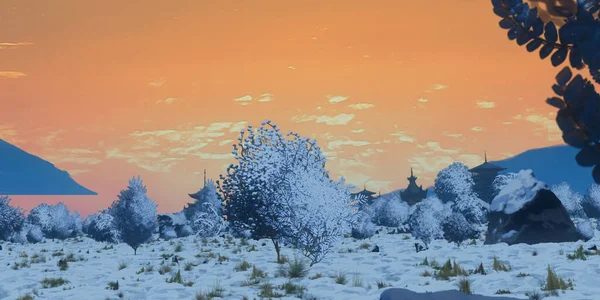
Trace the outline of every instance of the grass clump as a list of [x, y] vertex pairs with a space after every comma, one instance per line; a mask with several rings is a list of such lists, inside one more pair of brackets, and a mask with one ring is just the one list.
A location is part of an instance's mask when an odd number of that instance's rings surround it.
[[352, 286], [355, 287], [363, 287], [364, 283], [362, 278], [358, 275], [354, 275], [352, 279]]
[[434, 273], [434, 277], [439, 280], [449, 280], [451, 276], [452, 277], [461, 276], [466, 276], [468, 275], [466, 271], [457, 264], [455, 260], [452, 263], [449, 258], [444, 265], [437, 271]]
[[379, 289], [380, 289], [391, 286], [392, 285], [381, 280], [378, 280], [376, 283], [376, 284], [378, 288]]
[[316, 273], [315, 275], [309, 277], [310, 280], [313, 280], [318, 279], [323, 277], [324, 276], [320, 273]]
[[248, 269], [253, 266], [248, 262], [249, 261], [243, 260], [240, 262], [234, 267], [235, 271], [239, 272], [248, 270]]
[[109, 290], [119, 290], [119, 284], [117, 280], [116, 282], [110, 281], [112, 282], [108, 282], [106, 289]]
[[529, 299], [530, 300], [540, 300], [544, 298], [544, 295], [540, 293], [537, 291], [534, 291], [530, 292], [526, 292], [525, 294]]
[[345, 285], [348, 281], [346, 274], [342, 272], [338, 272], [333, 278], [334, 278], [336, 284], [338, 284]]
[[164, 264], [163, 266], [162, 264], [158, 271], [160, 275], [163, 275], [172, 271], [172, 267], [170, 265]]
[[183, 282], [180, 271], [179, 269], [176, 274], [172, 276], [170, 277], [172, 278], [167, 278], [166, 281], [168, 283], [178, 283], [183, 284]]
[[484, 268], [482, 263], [480, 263], [480, 264], [476, 269], [472, 271], [473, 274], [477, 274], [486, 275], [487, 273]]
[[259, 295], [260, 297], [269, 298], [278, 298], [284, 296], [281, 294], [276, 292], [273, 285], [267, 282], [265, 282], [259, 287], [260, 291]]
[[65, 260], [61, 259], [57, 262], [57, 266], [58, 266], [60, 271], [64, 271], [68, 269], [68, 262]]
[[457, 286], [458, 284], [459, 291], [469, 295], [472, 294], [471, 285], [471, 284], [470, 280], [466, 277], [459, 279]]
[[121, 270], [125, 269], [128, 266], [126, 262], [123, 261], [119, 263], [118, 269]]
[[285, 293], [285, 295], [295, 295], [300, 298], [301, 298], [306, 288], [303, 286], [295, 284], [290, 281], [287, 282], [279, 286], [279, 289], [283, 290]]
[[46, 261], [46, 259], [44, 255], [39, 254], [35, 253], [30, 258], [30, 263], [32, 264], [41, 263], [45, 263]]
[[527, 273], [523, 273], [522, 272], [518, 273], [516, 277], [526, 277], [531, 275]]
[[546, 281], [542, 288], [542, 290], [547, 291], [552, 291], [561, 290], [572, 289], [574, 285], [572, 280], [570, 280], [570, 279], [566, 281], [561, 277], [556, 274], [551, 268], [548, 264], [547, 272], [547, 276]]
[[191, 271], [193, 268], [194, 267], [193, 263], [189, 262], [187, 262], [184, 266], [184, 270], [187, 271]]
[[585, 260], [587, 259], [584, 253], [584, 251], [583, 246], [580, 245], [575, 251], [573, 254], [568, 254], [566, 255], [569, 260], [574, 260], [576, 259]]
[[305, 277], [308, 271], [308, 269], [306, 263], [302, 260], [296, 257], [295, 257], [293, 261], [288, 262], [288, 265], [286, 271], [288, 277], [291, 278], [300, 278]]
[[511, 269], [510, 266], [505, 265], [504, 263], [499, 260], [498, 259], [495, 255], [493, 258], [493, 267], [492, 265], [493, 270], [498, 271], [502, 271], [506, 272], [510, 270]]
[[426, 270], [424, 271], [420, 274], [420, 275], [424, 277], [429, 277], [433, 275], [427, 270]]
[[28, 293], [24, 295], [17, 298], [17, 300], [33, 300], [34, 298], [34, 296], [32, 294]]
[[174, 250], [174, 252], [182, 252], [183, 250], [183, 243], [179, 242], [178, 243], [175, 247]]
[[359, 249], [370, 249], [371, 245], [370, 244], [365, 242], [366, 243], [362, 243], [359, 247]]
[[500, 289], [496, 291], [495, 294], [511, 294], [510, 290], [509, 290]]
[[69, 281], [62, 278], [63, 277], [60, 277], [56, 278], [44, 278], [41, 282], [43, 288], [52, 288], [56, 287], [69, 283]]
[[253, 266], [252, 271], [250, 275], [250, 279], [253, 280], [266, 277], [267, 275], [265, 272], [257, 268], [255, 267], [257, 266]]

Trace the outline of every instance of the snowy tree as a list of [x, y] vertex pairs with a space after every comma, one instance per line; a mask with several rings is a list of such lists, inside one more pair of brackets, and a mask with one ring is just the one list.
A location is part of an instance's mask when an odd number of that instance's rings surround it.
[[157, 226], [157, 206], [154, 201], [147, 197], [147, 190], [140, 177], [134, 177], [129, 181], [129, 185], [126, 190], [122, 190], [118, 198], [107, 211], [112, 215], [114, 224], [116, 229], [119, 233], [120, 239], [134, 249], [134, 255], [137, 255], [137, 248], [143, 243], [147, 242], [151, 237]]
[[205, 186], [196, 193], [190, 196], [196, 200], [192, 203], [188, 204], [188, 206], [183, 210], [187, 219], [191, 220], [194, 215], [200, 210], [206, 209], [202, 207], [204, 203], [210, 203], [219, 216], [222, 214], [222, 204], [221, 199], [217, 192], [215, 185], [215, 183], [210, 179], [206, 181]]
[[454, 212], [447, 216], [442, 223], [443, 236], [447, 241], [456, 243], [458, 246], [462, 242], [466, 240], [475, 238], [478, 236], [478, 232], [476, 228], [470, 223], [467, 220], [461, 213]]
[[64, 239], [75, 236], [81, 233], [81, 219], [78, 213], [72, 214], [64, 203], [61, 202], [55, 205], [51, 205], [43, 203], [32, 209], [27, 217], [27, 219], [30, 224], [39, 226], [46, 238], [53, 239]]
[[596, 184], [592, 184], [588, 189], [586, 194], [582, 202], [582, 204], [584, 211], [588, 217], [600, 219], [600, 185]]
[[18, 207], [14, 207], [10, 205], [11, 199], [6, 195], [0, 194], [0, 240], [9, 240], [14, 233], [18, 232], [22, 229], [25, 219], [22, 209]]
[[370, 214], [364, 211], [359, 211], [356, 215], [356, 220], [355, 224], [351, 227], [351, 234], [353, 238], [360, 239], [364, 239], [372, 237], [375, 233], [376, 227], [372, 220], [372, 218]]
[[474, 183], [472, 176], [468, 168], [465, 164], [459, 162], [455, 162], [448, 167], [440, 171], [435, 180], [434, 187], [437, 197], [444, 203], [452, 203], [455, 211], [463, 214], [467, 221], [473, 223], [481, 224], [487, 222], [487, 215], [489, 208], [489, 204], [479, 199], [473, 189]]
[[443, 222], [451, 213], [451, 209], [450, 204], [444, 204], [436, 197], [432, 197], [430, 196], [421, 202], [416, 204], [415, 205], [415, 209], [409, 219], [409, 224], [412, 236], [424, 242], [426, 246], [434, 239], [441, 239], [444, 237], [443, 226], [442, 228]]
[[583, 219], [585, 220], [581, 220], [576, 224], [576, 228], [579, 233], [587, 240], [589, 240], [593, 238], [595, 233], [591, 221], [588, 219]]
[[209, 202], [200, 203], [196, 208], [195, 214], [191, 217], [190, 221], [190, 225], [193, 232], [195, 232], [197, 236], [202, 237], [210, 237], [219, 234], [224, 227], [224, 222], [222, 217], [217, 209], [214, 205]]
[[381, 226], [394, 227], [398, 227], [406, 223], [410, 215], [410, 205], [404, 201], [403, 202], [398, 194], [390, 197], [380, 197], [375, 199], [369, 210], [374, 224]]
[[350, 205], [350, 187], [344, 185], [343, 180], [337, 182], [331, 181], [325, 167], [326, 159], [316, 142], [292, 132], [284, 135], [275, 124], [265, 120], [258, 129], [248, 126], [247, 130], [242, 130], [233, 151], [238, 165], [230, 165], [226, 175], [221, 175], [217, 185], [225, 201], [225, 214], [232, 229], [237, 232], [248, 232], [252, 239], [268, 238], [273, 242], [279, 261], [280, 255], [280, 243], [289, 241], [298, 247], [306, 249], [315, 244], [317, 240], [337, 237], [341, 231], [349, 227], [352, 220], [343, 219], [353, 215]]
[[553, 193], [557, 196], [567, 211], [571, 218], [585, 218], [586, 216], [582, 205], [583, 197], [578, 193], [572, 190], [569, 184], [565, 182], [563, 182], [557, 185], [553, 185], [551, 189]]
[[88, 236], [97, 241], [100, 242], [118, 243], [120, 240], [120, 235], [116, 228], [115, 228], [113, 216], [108, 213], [104, 212], [100, 212], [100, 213], [88, 216], [84, 223], [84, 231]]
[[517, 173], [515, 173], [509, 172], [511, 173], [502, 174], [498, 174], [495, 178], [492, 184], [493, 194], [494, 196], [498, 194], [504, 187], [508, 185], [508, 183], [517, 177]]
[[437, 196], [443, 203], [452, 202], [459, 196], [473, 193], [474, 182], [471, 174], [467, 166], [460, 162], [455, 162], [448, 167], [440, 171], [434, 181], [434, 189]]
[[44, 235], [39, 225], [30, 225], [27, 230], [26, 237], [27, 241], [30, 243], [38, 243], [43, 241], [44, 239]]

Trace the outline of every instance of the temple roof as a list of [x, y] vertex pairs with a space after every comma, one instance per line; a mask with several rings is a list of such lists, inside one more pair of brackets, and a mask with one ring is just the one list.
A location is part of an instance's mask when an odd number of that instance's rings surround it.
[[355, 193], [352, 194], [362, 194], [368, 196], [370, 196], [375, 194], [377, 193], [364, 189], [362, 191]]
[[484, 163], [469, 170], [469, 171], [473, 172], [482, 171], [499, 171], [507, 169], [490, 163], [487, 160], [487, 155], [488, 154], [484, 153]]

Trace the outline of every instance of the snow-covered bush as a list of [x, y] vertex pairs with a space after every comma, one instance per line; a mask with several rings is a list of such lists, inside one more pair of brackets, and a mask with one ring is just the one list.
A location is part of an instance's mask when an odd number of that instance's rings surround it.
[[6, 195], [0, 194], [0, 240], [9, 240], [14, 233], [18, 232], [22, 229], [25, 219], [22, 209], [18, 207], [14, 207], [10, 205], [11, 199]]
[[510, 173], [502, 174], [498, 174], [495, 178], [492, 184], [493, 194], [494, 197], [499, 194], [499, 193], [504, 187], [508, 185], [508, 183], [517, 177], [517, 173], [508, 172]]
[[468, 222], [462, 213], [453, 212], [443, 220], [442, 225], [443, 236], [447, 241], [456, 243], [458, 246], [462, 242], [466, 240], [476, 238], [479, 233], [472, 223]]
[[51, 239], [64, 239], [81, 234], [81, 227], [82, 229], [81, 219], [78, 213], [71, 214], [69, 210], [64, 203], [61, 202], [55, 205], [51, 205], [43, 203], [32, 209], [27, 217], [27, 220], [30, 224], [39, 226], [46, 238]]
[[376, 227], [372, 220], [371, 216], [367, 213], [363, 211], [359, 211], [356, 216], [356, 221], [351, 229], [351, 237], [358, 239], [364, 239], [372, 237], [375, 233]]
[[412, 236], [422, 241], [427, 246], [433, 239], [441, 239], [444, 237], [443, 226], [442, 228], [443, 222], [451, 213], [451, 208], [449, 204], [444, 204], [436, 197], [432, 197], [430, 196], [421, 202], [414, 205], [415, 209], [409, 219], [409, 224]]
[[136, 255], [138, 247], [150, 239], [157, 226], [157, 206], [154, 201], [147, 197], [147, 190], [140, 177], [134, 177], [129, 181], [129, 185], [126, 190], [122, 190], [118, 198], [107, 211], [114, 219], [115, 228], [119, 233], [120, 239], [134, 249], [134, 255]]
[[29, 243], [39, 243], [43, 241], [44, 239], [44, 235], [40, 227], [41, 226], [34, 225], [30, 225], [27, 231], [26, 238]]
[[[350, 187], [345, 185], [343, 179], [337, 182], [330, 180], [325, 167], [326, 159], [316, 141], [301, 137], [296, 133], [282, 134], [277, 126], [266, 121], [256, 130], [251, 126], [240, 132], [239, 143], [234, 146], [233, 153], [237, 161], [237, 165], [230, 165], [226, 175], [221, 175], [217, 182], [218, 188], [225, 201], [225, 214], [230, 227], [236, 232], [248, 232], [253, 239], [268, 238], [273, 242], [279, 260], [280, 244], [285, 242], [294, 245], [305, 253], [320, 251], [312, 260], [329, 250], [329, 246], [345, 232], [350, 232], [353, 213], [351, 209]], [[325, 245], [316, 247], [318, 243]]]
[[192, 217], [190, 221], [190, 226], [192, 230], [197, 236], [202, 237], [211, 237], [216, 235], [220, 233], [224, 226], [223, 218], [218, 212], [214, 205], [208, 202], [204, 202], [199, 204], [196, 209], [195, 213]]
[[468, 194], [472, 194], [473, 192], [474, 183], [472, 175], [467, 166], [463, 163], [459, 162], [455, 162], [446, 168], [442, 169], [437, 175], [436, 179], [434, 181], [434, 188], [436, 196], [444, 203], [455, 201], [458, 196]]
[[593, 238], [595, 233], [593, 227], [592, 222], [588, 219], [583, 219], [585, 220], [581, 220], [576, 224], [576, 228], [579, 233], [587, 240], [589, 240]]
[[185, 212], [181, 212], [165, 214], [159, 214], [157, 217], [158, 226], [159, 230], [159, 237], [167, 240], [175, 238], [189, 236], [192, 232], [189, 223], [185, 215]]
[[84, 223], [84, 232], [91, 238], [99, 242], [103, 242], [118, 243], [120, 240], [119, 233], [115, 227], [114, 220], [113, 216], [105, 212], [100, 212], [99, 214], [91, 215], [87, 217]]
[[206, 209], [201, 207], [205, 203], [211, 204], [218, 215], [222, 215], [223, 211], [222, 206], [221, 199], [217, 192], [215, 185], [215, 183], [210, 179], [206, 181], [205, 186], [196, 193], [190, 195], [195, 201], [187, 205], [183, 210], [187, 219], [191, 220], [198, 210]]
[[588, 217], [593, 218], [600, 219], [600, 185], [596, 184], [592, 184], [588, 189], [586, 194], [582, 202], [582, 206], [585, 212]]
[[480, 199], [473, 193], [471, 194], [459, 195], [454, 202], [452, 207], [453, 211], [462, 214], [467, 221], [472, 224], [482, 224], [487, 222], [487, 218], [489, 209], [489, 204], [484, 201]]
[[554, 194], [555, 194], [567, 211], [571, 218], [585, 218], [586, 216], [582, 205], [583, 197], [578, 193], [572, 190], [569, 184], [565, 182], [563, 182], [557, 185], [553, 185], [551, 189]]
[[379, 197], [374, 200], [370, 210], [373, 223], [380, 226], [395, 227], [399, 227], [407, 222], [410, 215], [410, 205], [404, 201], [402, 201], [398, 195], [396, 195], [389, 197]]

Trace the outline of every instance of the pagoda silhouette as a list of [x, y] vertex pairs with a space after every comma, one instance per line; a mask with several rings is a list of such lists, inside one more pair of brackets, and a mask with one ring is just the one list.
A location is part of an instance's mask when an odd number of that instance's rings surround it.
[[494, 198], [492, 184], [499, 172], [506, 169], [490, 163], [489, 163], [487, 159], [487, 154], [488, 153], [484, 152], [484, 163], [469, 170], [473, 176], [474, 186], [474, 190], [480, 199], [490, 204]]
[[408, 203], [409, 205], [413, 205], [420, 202], [427, 197], [427, 189], [423, 190], [422, 185], [418, 186], [416, 183], [417, 178], [418, 177], [414, 176], [412, 166], [411, 168], [411, 176], [406, 179], [409, 181], [408, 187], [405, 190], [400, 192], [401, 199]]

